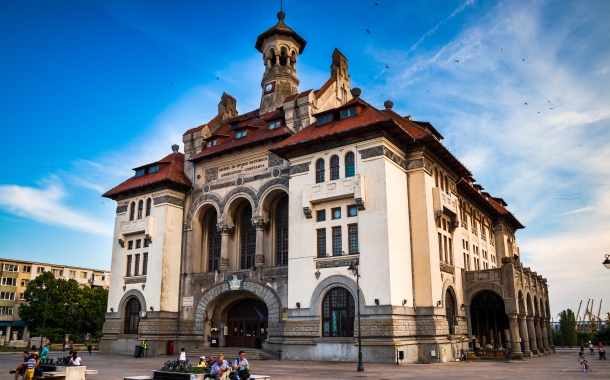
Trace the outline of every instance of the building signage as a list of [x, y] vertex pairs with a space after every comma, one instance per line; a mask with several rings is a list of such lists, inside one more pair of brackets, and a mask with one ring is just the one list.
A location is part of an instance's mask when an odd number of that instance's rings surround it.
[[185, 307], [192, 307], [194, 302], [194, 297], [192, 296], [185, 296], [184, 298], [183, 296], [182, 306]]
[[227, 165], [218, 168], [219, 177], [222, 178], [249, 172], [255, 170], [267, 168], [268, 162], [268, 157], [263, 157], [246, 161], [235, 164]]

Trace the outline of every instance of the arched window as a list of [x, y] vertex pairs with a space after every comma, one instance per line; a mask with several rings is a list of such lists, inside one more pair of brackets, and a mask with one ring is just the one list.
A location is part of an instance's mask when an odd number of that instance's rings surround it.
[[151, 198], [148, 198], [146, 204], [146, 215], [147, 217], [150, 216], [151, 212], [152, 200]]
[[325, 171], [324, 169], [325, 163], [323, 159], [319, 159], [316, 163], [316, 183], [320, 183], [324, 182], [325, 178]]
[[130, 215], [129, 220], [132, 221], [135, 219], [135, 202], [132, 202], [130, 208]]
[[138, 334], [139, 317], [139, 313], [141, 310], [141, 306], [139, 301], [136, 297], [132, 297], [127, 303], [125, 309], [125, 319], [124, 334]]
[[208, 220], [208, 271], [214, 271], [219, 269], [219, 263], [221, 255], [221, 234], [216, 225], [217, 223], [217, 213], [214, 209]]
[[457, 325], [457, 321], [455, 307], [455, 299], [449, 287], [446, 292], [445, 299], [446, 318], [449, 326], [450, 333], [454, 334], [455, 332], [453, 327]]
[[350, 292], [344, 288], [338, 287], [330, 290], [324, 297], [322, 305], [322, 311], [323, 337], [354, 337], [354, 327], [355, 305], [354, 300]]
[[288, 215], [288, 196], [284, 196], [278, 203], [275, 216], [276, 234], [276, 265], [287, 266], [288, 264]]
[[435, 186], [438, 187], [439, 187], [438, 175], [438, 171], [435, 167], [434, 171], [435, 181]]
[[280, 53], [280, 66], [286, 66], [287, 62], [287, 51], [285, 47], [282, 47]]
[[143, 216], [143, 206], [144, 208], [143, 200], [140, 200], [138, 204], [138, 219], [141, 219]]
[[333, 155], [330, 160], [330, 170], [331, 176], [330, 180], [335, 180], [339, 179], [339, 159], [337, 155]]
[[250, 204], [248, 204], [241, 214], [241, 228], [240, 232], [241, 236], [241, 269], [250, 269], [254, 264], [256, 240], [256, 230], [252, 222], [252, 209]]
[[351, 177], [355, 175], [355, 156], [353, 152], [348, 152], [345, 157], [345, 176], [346, 178]]

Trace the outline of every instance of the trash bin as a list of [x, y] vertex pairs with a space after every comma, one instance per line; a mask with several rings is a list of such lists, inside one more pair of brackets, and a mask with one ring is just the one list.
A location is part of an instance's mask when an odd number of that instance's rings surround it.
[[167, 344], [167, 355], [173, 355], [174, 351], [174, 341], [168, 341]]
[[217, 338], [212, 338], [210, 342], [210, 347], [217, 347], [215, 348], [219, 347], [219, 339]]
[[255, 348], [257, 349], [261, 349], [262, 347], [262, 340], [260, 338], [256, 338], [255, 343]]
[[136, 345], [135, 347], [134, 356], [135, 358], [139, 358], [141, 356], [141, 352], [142, 348], [140, 345]]

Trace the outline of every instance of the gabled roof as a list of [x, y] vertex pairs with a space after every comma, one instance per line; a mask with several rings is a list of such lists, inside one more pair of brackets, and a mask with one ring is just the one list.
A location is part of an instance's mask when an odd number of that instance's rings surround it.
[[310, 89], [300, 93], [291, 95], [285, 98], [284, 103], [290, 101], [300, 98], [308, 96], [313, 90], [314, 89]]
[[300, 47], [299, 48], [299, 53], [300, 55], [303, 51], [307, 42], [293, 30], [284, 23], [285, 13], [280, 11], [277, 15], [279, 21], [276, 25], [259, 35], [256, 42], [255, 47], [258, 51], [262, 52], [262, 46], [264, 41], [268, 38], [275, 35], [281, 35], [290, 37], [294, 39]]
[[150, 187], [167, 185], [179, 189], [186, 191], [191, 187], [191, 182], [184, 173], [184, 165], [185, 157], [183, 153], [175, 152], [158, 161], [134, 169], [134, 170], [155, 165], [159, 165], [159, 170], [154, 173], [150, 173], [140, 176], [134, 176], [125, 181], [102, 195], [104, 197], [116, 199], [122, 195], [140, 190], [144, 190]]
[[323, 96], [326, 91], [337, 81], [337, 78], [333, 76], [319, 89], [316, 91], [315, 92], [316, 99], [318, 99]]
[[216, 116], [211, 120], [207, 123], [201, 125], [197, 127], [187, 130], [183, 135], [183, 136], [189, 134], [202, 130], [207, 124], [210, 128], [212, 127], [222, 119], [222, 115], [219, 114]]
[[[255, 110], [228, 120], [213, 134], [209, 137], [220, 136], [229, 136], [214, 146], [204, 148], [201, 152], [190, 158], [189, 161], [197, 162], [205, 158], [208, 158], [233, 151], [237, 149], [241, 149], [251, 145], [273, 140], [285, 138], [291, 134], [283, 127], [273, 129], [269, 129], [268, 121], [276, 120], [283, 117], [281, 108], [265, 114], [258, 115], [259, 110]], [[248, 128], [247, 136], [240, 138], [236, 138], [236, 131], [244, 128]], [[239, 125], [234, 129], [231, 127], [235, 124]]]

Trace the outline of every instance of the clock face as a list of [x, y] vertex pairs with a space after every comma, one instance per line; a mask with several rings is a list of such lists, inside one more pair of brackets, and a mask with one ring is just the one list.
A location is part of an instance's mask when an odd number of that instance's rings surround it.
[[271, 83], [270, 83], [265, 86], [265, 90], [266, 92], [270, 92], [273, 88], [273, 84]]

